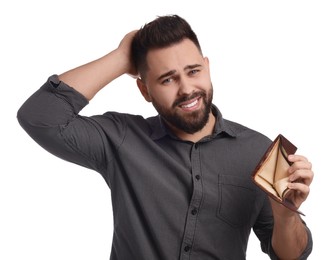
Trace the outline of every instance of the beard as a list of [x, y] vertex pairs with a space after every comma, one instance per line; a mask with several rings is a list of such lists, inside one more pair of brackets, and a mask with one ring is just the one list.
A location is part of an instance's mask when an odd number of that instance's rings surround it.
[[[184, 96], [176, 100], [173, 104], [171, 109], [162, 106], [157, 102], [153, 98], [152, 103], [155, 108], [160, 115], [168, 124], [189, 134], [193, 134], [201, 130], [207, 123], [209, 119], [209, 115], [211, 111], [213, 95], [213, 89], [212, 86], [208, 93], [201, 91], [195, 92], [187, 96]], [[202, 108], [195, 111], [189, 113], [185, 113], [181, 114], [179, 110], [175, 108], [182, 102], [186, 101], [191, 100], [196, 97], [200, 97], [203, 101]]]

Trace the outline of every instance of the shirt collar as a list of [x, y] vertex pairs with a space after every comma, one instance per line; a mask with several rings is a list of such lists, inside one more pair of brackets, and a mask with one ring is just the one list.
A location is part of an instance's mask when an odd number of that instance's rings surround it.
[[217, 106], [216, 107], [213, 103], [212, 107], [212, 111], [216, 119], [215, 128], [214, 126], [214, 131], [213, 135], [216, 136], [220, 134], [224, 134], [228, 135], [232, 137], [236, 137], [238, 133], [237, 134], [237, 130], [234, 128], [234, 124], [231, 122], [223, 118], [221, 113]]

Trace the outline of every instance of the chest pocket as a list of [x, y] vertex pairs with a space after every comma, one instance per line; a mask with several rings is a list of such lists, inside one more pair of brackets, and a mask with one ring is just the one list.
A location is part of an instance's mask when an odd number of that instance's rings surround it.
[[251, 182], [249, 180], [230, 175], [218, 175], [218, 198], [217, 213], [217, 217], [224, 221], [231, 226], [236, 228], [241, 226], [250, 224], [250, 220], [252, 212], [256, 194]]

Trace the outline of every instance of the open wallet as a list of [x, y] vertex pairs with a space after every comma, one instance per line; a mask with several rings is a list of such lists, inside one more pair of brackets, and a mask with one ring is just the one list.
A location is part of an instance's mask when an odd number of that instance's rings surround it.
[[263, 190], [273, 199], [279, 203], [280, 203], [289, 209], [294, 211], [302, 215], [304, 215], [294, 204], [290, 199], [290, 193], [293, 192], [287, 186], [289, 182], [288, 175], [288, 169], [292, 163], [287, 160], [288, 154], [294, 154], [298, 148], [283, 136], [284, 135], [279, 134], [266, 151], [258, 164], [252, 174], [252, 178], [255, 184], [259, 186]]

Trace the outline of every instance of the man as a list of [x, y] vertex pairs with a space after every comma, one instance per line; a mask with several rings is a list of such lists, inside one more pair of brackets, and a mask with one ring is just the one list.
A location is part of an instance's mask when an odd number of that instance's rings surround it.
[[[221, 259], [245, 259], [249, 235], [252, 228], [260, 240], [262, 250], [273, 259], [306, 259], [312, 251], [312, 235], [298, 214], [269, 199], [251, 180], [251, 173], [272, 141], [260, 133], [236, 123], [223, 119], [219, 110], [212, 102], [213, 91], [209, 68], [209, 59], [203, 56], [197, 37], [187, 22], [176, 14], [157, 18], [140, 29], [126, 34], [117, 48], [103, 57], [59, 75], [52, 75], [45, 84], [22, 105], [18, 112], [18, 120], [31, 137], [48, 151], [61, 158], [97, 171], [102, 175], [111, 191], [114, 219], [114, 230], [111, 260], [161, 260], [184, 259], [200, 260]], [[152, 103], [159, 115], [145, 119], [141, 116], [112, 112], [90, 117], [80, 116], [79, 112], [97, 92], [124, 73], [133, 76], [145, 100]], [[287, 158], [293, 163], [288, 172], [291, 182], [288, 186], [294, 193], [294, 203], [298, 207], [306, 200], [313, 177], [311, 162], [299, 155], [291, 155]]]

